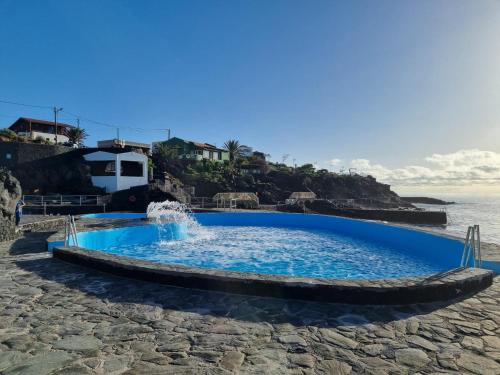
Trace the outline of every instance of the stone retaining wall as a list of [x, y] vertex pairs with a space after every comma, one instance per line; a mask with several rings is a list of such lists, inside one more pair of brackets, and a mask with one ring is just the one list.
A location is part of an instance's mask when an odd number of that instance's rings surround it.
[[19, 164], [47, 158], [75, 150], [72, 148], [59, 145], [50, 145], [29, 143], [13, 142], [6, 142], [0, 141], [0, 164], [11, 169], [15, 168]]
[[60, 216], [62, 217], [57, 217], [49, 219], [44, 219], [20, 225], [19, 230], [23, 232], [32, 232], [43, 231], [58, 230], [64, 228], [66, 220], [66, 216]]

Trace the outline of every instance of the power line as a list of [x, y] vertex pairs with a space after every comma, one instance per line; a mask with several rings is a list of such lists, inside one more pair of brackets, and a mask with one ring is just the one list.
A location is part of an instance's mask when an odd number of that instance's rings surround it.
[[[65, 110], [60, 111], [63, 112], [80, 120], [81, 120], [98, 125], [116, 129], [117, 130], [121, 129], [125, 129], [138, 132], [163, 131], [169, 131], [170, 129], [165, 128], [153, 129], [149, 129], [137, 127], [133, 127], [120, 125], [115, 125], [91, 119]], [[30, 104], [11, 101], [3, 100], [0, 99], [0, 103], [22, 106], [27, 107], [45, 109], [49, 109], [53, 110], [55, 108], [52, 106], [46, 106]]]
[[52, 109], [52, 107], [50, 106], [45, 106], [29, 104], [16, 102], [1, 100], [0, 99], [0, 103], [15, 105], [27, 107], [39, 108], [48, 109]]

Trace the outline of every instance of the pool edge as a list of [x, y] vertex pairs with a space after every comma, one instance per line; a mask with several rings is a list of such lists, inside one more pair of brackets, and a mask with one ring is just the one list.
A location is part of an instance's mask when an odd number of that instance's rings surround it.
[[376, 280], [354, 280], [322, 279], [268, 275], [209, 269], [204, 269], [155, 263], [76, 247], [59, 247], [53, 249], [52, 256], [57, 259], [119, 276], [180, 287], [268, 297], [366, 305], [396, 305], [442, 301], [456, 298], [480, 291], [490, 286], [493, 281], [493, 272], [485, 269], [459, 268], [443, 273], [422, 277]]

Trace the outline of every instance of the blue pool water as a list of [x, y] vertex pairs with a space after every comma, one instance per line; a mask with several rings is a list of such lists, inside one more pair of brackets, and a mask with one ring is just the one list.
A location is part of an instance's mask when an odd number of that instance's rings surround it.
[[153, 224], [82, 233], [78, 235], [80, 246], [113, 254], [161, 263], [206, 268], [279, 275], [347, 279], [378, 279], [425, 275], [448, 270], [459, 266], [462, 248], [462, 244], [455, 240], [405, 228], [330, 216], [275, 213], [212, 213], [208, 214], [193, 214], [201, 226], [193, 229], [177, 224], [167, 224], [160, 228]]
[[112, 212], [110, 213], [103, 213], [89, 214], [81, 215], [82, 218], [93, 219], [136, 219], [145, 218], [147, 214], [141, 213], [128, 213]]

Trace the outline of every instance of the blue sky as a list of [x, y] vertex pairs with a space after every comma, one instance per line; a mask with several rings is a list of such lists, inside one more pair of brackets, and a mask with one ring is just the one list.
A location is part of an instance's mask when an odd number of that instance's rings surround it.
[[[477, 161], [478, 157], [462, 151], [477, 150], [484, 161], [484, 152], [492, 152], [496, 164], [500, 142], [500, 1], [427, 0], [415, 1], [293, 1], [35, 1], [0, 0], [0, 99], [32, 104], [57, 105], [88, 118], [121, 126], [122, 138], [149, 142], [166, 138], [166, 133], [151, 129], [172, 128], [172, 135], [221, 145], [230, 137], [271, 154], [275, 161], [288, 154], [299, 163], [309, 162], [334, 169], [352, 166], [383, 175], [388, 182], [394, 183], [394, 171], [414, 166], [441, 171], [432, 155], [468, 155]], [[21, 115], [52, 119], [50, 110], [0, 104], [0, 127], [7, 126], [16, 117]], [[82, 121], [89, 134], [88, 144], [114, 137], [115, 130]], [[61, 113], [61, 121], [75, 123], [72, 115]], [[499, 186], [497, 179], [486, 182], [480, 179], [477, 184]]]

